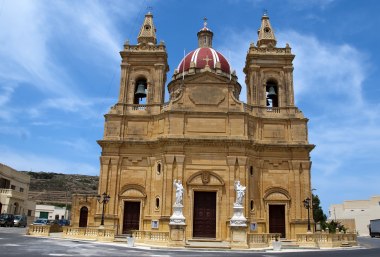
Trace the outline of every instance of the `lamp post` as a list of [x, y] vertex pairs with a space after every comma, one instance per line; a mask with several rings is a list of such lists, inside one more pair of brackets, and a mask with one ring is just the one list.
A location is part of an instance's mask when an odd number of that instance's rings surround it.
[[307, 210], [308, 216], [308, 225], [307, 232], [309, 233], [311, 232], [310, 223], [310, 212], [311, 204], [311, 200], [309, 197], [304, 200], [303, 201], [304, 206]]
[[109, 202], [110, 198], [111, 197], [104, 192], [102, 195], [98, 195], [97, 197], [97, 201], [100, 203], [102, 203], [102, 211], [101, 222], [100, 226], [104, 226], [104, 220], [105, 204], [107, 204]]

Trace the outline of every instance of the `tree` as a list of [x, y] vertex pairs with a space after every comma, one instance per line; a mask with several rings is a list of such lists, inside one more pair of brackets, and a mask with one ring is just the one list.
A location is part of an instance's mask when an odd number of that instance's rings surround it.
[[313, 218], [315, 223], [319, 223], [321, 224], [321, 228], [324, 229], [326, 228], [326, 223], [327, 217], [324, 213], [322, 208], [320, 205], [320, 200], [318, 196], [313, 194], [312, 197], [312, 202]]

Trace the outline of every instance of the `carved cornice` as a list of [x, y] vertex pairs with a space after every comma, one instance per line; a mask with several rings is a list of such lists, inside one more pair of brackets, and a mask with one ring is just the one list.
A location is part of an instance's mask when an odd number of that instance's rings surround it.
[[249, 150], [253, 150], [256, 152], [290, 152], [288, 153], [305, 152], [310, 153], [314, 149], [315, 145], [311, 144], [303, 144], [295, 143], [297, 144], [279, 143], [276, 144], [272, 143], [264, 143], [253, 140], [239, 138], [235, 139], [221, 138], [194, 138], [174, 137], [169, 138], [160, 138], [152, 140], [97, 140], [98, 144], [103, 148], [120, 148], [125, 147], [146, 146], [151, 149], [156, 148], [161, 148], [169, 146], [184, 146], [182, 147], [190, 146], [213, 147], [223, 147], [227, 149], [233, 147]]

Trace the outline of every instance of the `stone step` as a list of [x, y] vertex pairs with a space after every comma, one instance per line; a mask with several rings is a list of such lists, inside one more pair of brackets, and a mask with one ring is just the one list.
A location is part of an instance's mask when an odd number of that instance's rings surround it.
[[216, 240], [206, 240], [198, 239], [200, 240], [194, 239], [190, 239], [192, 240], [188, 240], [186, 246], [185, 244], [185, 248], [203, 248], [222, 249], [231, 249], [229, 242], [220, 241]]
[[296, 241], [288, 240], [279, 240], [282, 242], [281, 247], [283, 249], [295, 249], [299, 248], [299, 246]]

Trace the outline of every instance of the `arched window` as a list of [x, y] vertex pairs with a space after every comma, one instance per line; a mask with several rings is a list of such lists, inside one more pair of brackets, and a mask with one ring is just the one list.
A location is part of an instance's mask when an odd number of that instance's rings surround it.
[[250, 210], [253, 211], [254, 209], [254, 202], [252, 199], [250, 202]]
[[274, 107], [279, 107], [278, 102], [278, 86], [276, 82], [271, 80], [267, 82], [266, 87], [266, 106], [271, 108]]
[[155, 208], [158, 209], [159, 209], [160, 205], [160, 198], [157, 196], [155, 200]]
[[156, 167], [156, 171], [159, 176], [161, 174], [162, 166], [160, 162], [158, 162]]
[[87, 227], [88, 213], [88, 208], [85, 206], [83, 206], [80, 210], [79, 227]]
[[250, 166], [249, 171], [251, 176], [253, 176], [254, 171], [253, 166]]
[[135, 81], [134, 99], [134, 104], [145, 104], [147, 103], [146, 98], [147, 100], [147, 80], [144, 78], [140, 78]]

